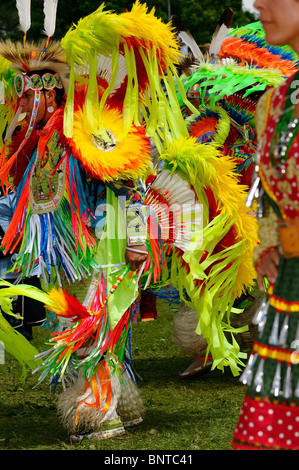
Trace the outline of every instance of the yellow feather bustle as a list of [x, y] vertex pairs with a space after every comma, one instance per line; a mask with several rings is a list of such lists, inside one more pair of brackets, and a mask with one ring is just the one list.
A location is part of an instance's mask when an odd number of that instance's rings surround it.
[[[191, 300], [187, 304], [197, 311], [198, 319], [197, 333], [202, 334], [207, 341], [209, 350], [213, 357], [213, 366], [222, 369], [229, 365], [234, 375], [238, 375], [240, 371], [238, 365], [244, 365], [242, 361], [244, 357], [233, 336], [236, 332], [230, 323], [230, 314], [234, 301], [244, 292], [254, 286], [256, 274], [253, 265], [253, 251], [257, 243], [257, 226], [255, 218], [248, 214], [245, 202], [246, 190], [239, 185], [237, 176], [234, 171], [235, 163], [231, 157], [222, 155], [215, 144], [197, 144], [195, 138], [181, 138], [172, 143], [163, 157], [164, 166], [173, 173], [178, 174], [193, 187], [199, 202], [202, 206], [203, 227], [201, 233], [195, 234], [189, 248], [182, 254], [181, 259], [172, 254], [172, 281], [177, 283], [182, 296], [185, 290]], [[224, 333], [229, 331], [232, 335], [232, 342], [228, 341]], [[212, 203], [208, 197], [213, 197]], [[212, 207], [214, 212], [210, 213]]]
[[148, 54], [154, 56], [158, 53], [162, 54], [166, 59], [175, 63], [178, 63], [178, 48], [175, 37], [175, 34], [171, 32], [170, 25], [165, 24], [155, 16], [155, 7], [149, 12], [146, 4], [140, 4], [138, 0], [132, 7], [131, 11], [123, 13], [119, 17], [125, 21], [123, 35], [123, 37], [131, 37], [140, 42], [142, 46], [147, 43], [152, 44], [148, 49]]
[[[140, 112], [145, 102], [150, 114], [155, 117], [155, 129], [161, 124], [158, 109], [162, 100], [165, 108], [169, 106], [161, 82], [164, 73], [168, 67], [173, 67], [177, 63], [179, 52], [175, 37], [169, 25], [164, 24], [154, 16], [154, 9], [149, 13], [146, 5], [142, 5], [137, 1], [130, 12], [119, 14], [104, 10], [104, 5], [90, 15], [79, 21], [76, 27], [72, 27], [60, 42], [70, 65], [70, 88], [65, 109], [64, 132], [67, 138], [71, 138], [73, 134], [75, 81], [80, 78], [76, 75], [76, 70], [81, 67], [87, 68], [89, 73], [88, 88], [85, 105], [83, 109], [85, 116], [93, 125], [93, 133], [104, 132], [104, 124], [97, 121], [96, 116], [101, 113], [108, 99], [113, 94], [116, 100], [122, 101], [124, 112], [123, 131], [118, 140], [126, 138], [132, 124], [138, 124], [140, 120]], [[111, 72], [108, 87], [98, 103], [95, 99], [99, 72], [97, 67], [100, 56], [111, 57]], [[114, 86], [118, 70], [118, 62], [119, 56], [124, 57], [126, 66], [126, 91], [118, 98]]]
[[87, 170], [89, 175], [102, 179], [104, 181], [112, 181], [118, 178], [135, 180], [144, 177], [151, 163], [150, 152], [150, 143], [144, 132], [144, 127], [132, 125], [126, 139], [119, 141], [118, 138], [122, 131], [123, 119], [119, 110], [105, 107], [101, 115], [101, 121], [105, 128], [104, 132], [94, 135], [81, 109], [77, 110], [74, 116], [73, 137], [68, 140], [70, 147], [74, 149], [79, 158], [81, 163]]
[[[240, 250], [240, 254], [244, 251], [243, 255], [237, 256], [238, 250], [236, 252], [236, 257], [235, 261], [238, 266], [238, 271], [232, 293], [232, 297], [237, 297], [244, 292], [244, 286], [252, 286], [256, 275], [253, 265], [253, 250], [258, 245], [257, 224], [256, 219], [249, 213], [245, 203], [246, 197], [246, 187], [239, 184], [238, 176], [235, 172], [235, 162], [233, 158], [222, 154], [215, 144], [197, 144], [195, 138], [190, 137], [179, 139], [173, 142], [166, 154], [162, 156], [167, 168], [171, 168], [172, 172], [178, 172], [182, 178], [188, 181], [194, 188], [200, 203], [208, 206], [204, 189], [209, 188], [212, 192], [220, 212], [225, 218], [228, 224], [233, 225], [235, 233], [235, 244], [242, 242], [243, 246]], [[213, 235], [220, 240], [225, 233], [225, 228], [220, 223], [218, 232]], [[206, 211], [206, 219], [204, 223], [209, 224], [208, 211]]]

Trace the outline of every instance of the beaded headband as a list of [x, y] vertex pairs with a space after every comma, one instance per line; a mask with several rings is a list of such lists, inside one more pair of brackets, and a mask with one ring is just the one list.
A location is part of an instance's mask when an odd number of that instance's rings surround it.
[[17, 74], [14, 79], [14, 84], [17, 95], [19, 98], [23, 96], [24, 93], [30, 89], [35, 90], [40, 90], [44, 89], [48, 90], [52, 89], [56, 87], [62, 90], [63, 86], [62, 81], [58, 73], [52, 74], [46, 71], [42, 76], [36, 73], [30, 76], [20, 73]]

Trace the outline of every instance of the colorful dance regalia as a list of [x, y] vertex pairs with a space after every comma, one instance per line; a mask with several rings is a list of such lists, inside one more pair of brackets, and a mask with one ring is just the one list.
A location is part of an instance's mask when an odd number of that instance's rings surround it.
[[265, 33], [261, 22], [257, 21], [246, 26], [234, 29], [230, 31], [222, 44], [218, 56], [226, 65], [232, 60], [242, 66], [247, 64], [256, 69], [264, 68], [274, 72], [278, 71], [281, 76], [288, 77], [297, 70], [298, 62], [298, 55], [288, 46], [274, 46], [267, 43]]
[[[47, 308], [55, 314], [60, 328], [51, 335], [50, 348], [40, 355], [40, 381], [49, 376], [53, 382], [65, 384], [65, 378], [74, 378], [75, 382], [58, 397], [58, 406], [63, 422], [70, 433], [86, 431], [92, 439], [106, 437], [105, 425], [118, 414], [123, 421], [139, 419], [142, 408], [130, 366], [130, 308], [137, 296], [139, 282], [144, 289], [172, 284], [199, 314], [198, 331], [205, 336], [214, 358], [214, 366], [222, 370], [228, 365], [236, 376], [244, 359], [233, 337], [234, 329], [230, 324], [230, 308], [234, 301], [252, 282], [254, 272], [252, 257], [256, 241], [256, 222], [247, 213], [244, 190], [238, 183], [234, 170], [234, 161], [228, 156], [218, 157], [222, 154], [214, 145], [198, 143], [196, 138], [190, 136], [176, 97], [175, 80], [180, 88], [183, 101], [196, 113], [177, 77], [175, 68], [178, 52], [174, 36], [169, 28], [137, 2], [130, 11], [119, 15], [99, 9], [72, 27], [59, 44], [25, 45], [0, 44], [0, 54], [21, 72], [15, 79], [18, 96], [28, 87], [34, 90], [37, 108], [40, 92], [38, 71], [47, 67], [47, 85], [63, 86], [68, 95], [42, 129], [25, 125], [13, 132], [19, 113], [18, 100], [12, 92], [2, 115], [8, 124], [7, 136], [2, 149], [3, 166], [0, 171], [1, 183], [6, 187], [13, 184], [17, 192], [16, 211], [2, 244], [7, 252], [19, 247], [15, 268], [24, 276], [29, 276], [35, 264], [39, 266], [44, 287], [48, 294]], [[125, 250], [144, 243], [148, 246], [148, 257], [143, 267], [133, 274], [125, 263]], [[142, 183], [150, 171], [150, 138], [155, 142], [163, 168], [143, 195]], [[124, 430], [117, 417], [116, 428], [110, 429], [112, 435]], [[218, 212], [211, 221], [209, 215], [211, 200]], [[220, 242], [229, 237], [229, 245]], [[30, 78], [28, 71], [34, 72], [34, 79]]]
[[[201, 114], [187, 118], [190, 135], [197, 137], [199, 142], [215, 142], [221, 149], [223, 154], [229, 155], [235, 159], [237, 172], [240, 176], [240, 184], [250, 185], [253, 168], [252, 157], [256, 150], [255, 110], [259, 97], [268, 89], [281, 84], [296, 71], [298, 64], [298, 58], [289, 47], [277, 47], [269, 46], [265, 40], [265, 35], [260, 21], [246, 26], [230, 31], [222, 43], [218, 56], [218, 60], [196, 62], [190, 67], [191, 75], [182, 80], [188, 96], [196, 101]], [[184, 105], [182, 98], [178, 95], [183, 114], [188, 110]]]
[[294, 74], [281, 86], [267, 92], [260, 100], [257, 111], [257, 127], [259, 134], [259, 148], [256, 158], [257, 172], [249, 198], [248, 203], [252, 202], [252, 193], [258, 194], [258, 204], [260, 208], [259, 231], [260, 243], [255, 252], [256, 265], [272, 250], [278, 250], [280, 257], [277, 280], [274, 285], [269, 285], [265, 299], [254, 320], [259, 328], [247, 366], [241, 378], [248, 387], [238, 424], [234, 433], [233, 446], [238, 449], [299, 449], [299, 435], [298, 431], [299, 413], [299, 378], [298, 355], [299, 325], [298, 262], [298, 235], [297, 224], [299, 212], [298, 185], [299, 152], [298, 119], [294, 119], [294, 101], [291, 96], [296, 88], [298, 74]]
[[[249, 189], [254, 168], [254, 157], [257, 147], [257, 139], [255, 117], [257, 102], [261, 95], [268, 89], [282, 84], [286, 78], [292, 75], [298, 64], [298, 59], [289, 47], [270, 47], [265, 40], [265, 36], [261, 23], [257, 22], [244, 27], [230, 31], [223, 41], [217, 58], [213, 57], [209, 60], [196, 60], [190, 68], [191, 75], [181, 79], [187, 95], [198, 108], [199, 113], [187, 116], [188, 111], [179, 92], [178, 98], [188, 129], [190, 136], [195, 137], [198, 143], [215, 144], [223, 156], [230, 156], [235, 163], [234, 169], [241, 187], [247, 191]], [[204, 341], [199, 341], [194, 332], [194, 311], [189, 312], [190, 317], [187, 323], [186, 318], [188, 314], [186, 308], [182, 308], [177, 314], [174, 323], [176, 340], [185, 352], [190, 350], [194, 356], [198, 344], [199, 354], [202, 354]], [[232, 319], [232, 325], [248, 325], [248, 322], [260, 300], [253, 301], [252, 294], [246, 298], [237, 299], [234, 306], [239, 314]], [[217, 213], [217, 207], [211, 197], [209, 206], [210, 220], [214, 218]], [[233, 241], [229, 235], [220, 242], [228, 247]], [[190, 345], [187, 339], [187, 324], [189, 329]], [[255, 328], [253, 325], [250, 335], [252, 340]], [[244, 304], [250, 307], [250, 312], [246, 307], [243, 313]], [[238, 338], [238, 342], [243, 336], [242, 331]], [[249, 210], [253, 216], [255, 211]], [[244, 332], [245, 338], [248, 332]]]

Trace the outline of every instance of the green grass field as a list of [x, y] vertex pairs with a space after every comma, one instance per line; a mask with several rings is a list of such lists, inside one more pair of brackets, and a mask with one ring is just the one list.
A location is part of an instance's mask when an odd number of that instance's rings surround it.
[[[56, 416], [56, 395], [51, 394], [47, 381], [36, 387], [37, 378], [29, 372], [25, 383], [20, 382], [20, 366], [11, 356], [5, 355], [4, 364], [0, 364], [1, 389], [0, 394], [0, 450], [112, 450], [116, 451], [141, 450], [184, 450], [188, 451], [205, 450], [230, 450], [233, 430], [237, 422], [245, 391], [244, 386], [228, 370], [224, 373], [216, 370], [197, 378], [183, 380], [179, 375], [191, 362], [191, 358], [184, 356], [172, 341], [172, 326], [173, 312], [164, 301], [158, 299], [158, 321], [144, 323], [140, 322], [133, 325], [133, 355], [136, 372], [140, 375], [139, 389], [144, 402], [146, 413], [142, 424], [126, 431], [123, 436], [103, 441], [84, 441], [78, 444], [67, 444], [67, 436]], [[40, 327], [34, 330], [34, 344], [40, 351], [48, 334]]]

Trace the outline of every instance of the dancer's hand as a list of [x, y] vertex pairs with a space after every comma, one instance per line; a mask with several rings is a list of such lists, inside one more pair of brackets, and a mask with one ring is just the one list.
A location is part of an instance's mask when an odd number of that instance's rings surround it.
[[[135, 245], [130, 248], [127, 248], [125, 254], [125, 260], [126, 264], [130, 264], [131, 271], [135, 271], [140, 268], [140, 267], [144, 261], [146, 261], [148, 254], [146, 245]], [[135, 250], [135, 248], [138, 252], [131, 250]]]
[[277, 250], [275, 250], [266, 255], [262, 261], [259, 264], [257, 268], [258, 281], [259, 289], [264, 292], [265, 288], [264, 287], [264, 277], [268, 278], [271, 284], [275, 284], [277, 278], [279, 261], [279, 254]]

